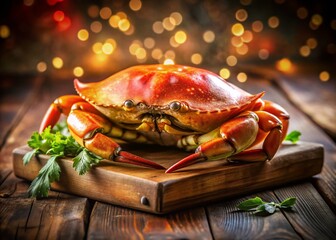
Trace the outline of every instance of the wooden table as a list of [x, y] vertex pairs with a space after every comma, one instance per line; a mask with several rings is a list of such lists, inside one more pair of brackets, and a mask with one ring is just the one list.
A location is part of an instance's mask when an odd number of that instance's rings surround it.
[[[30, 182], [15, 177], [12, 168], [12, 152], [14, 148], [24, 145], [33, 131], [37, 130], [40, 120], [48, 106], [57, 96], [75, 92], [72, 88], [72, 81], [44, 76], [22, 76], [18, 77], [8, 76], [1, 76], [0, 135], [1, 147], [0, 170], [0, 239], [144, 239], [271, 239], [275, 238], [288, 239], [336, 239], [336, 183], [335, 172], [336, 168], [335, 123], [335, 80], [323, 83], [309, 74], [298, 73], [292, 76], [284, 76], [257, 68], [248, 68], [253, 73], [245, 84], [236, 83], [254, 94], [266, 89], [266, 99], [273, 100], [285, 107], [292, 116], [290, 130], [298, 130], [302, 132], [302, 140], [323, 144], [325, 149], [325, 158], [322, 173], [312, 178], [248, 195], [222, 200], [212, 204], [162, 215], [155, 215], [95, 201], [90, 199], [53, 191], [51, 191], [48, 198], [36, 199], [28, 198], [27, 191]], [[259, 196], [265, 200], [277, 202], [292, 196], [297, 197], [297, 203], [291, 212], [280, 211], [268, 217], [256, 216], [250, 213], [237, 211], [236, 204], [255, 196]]]

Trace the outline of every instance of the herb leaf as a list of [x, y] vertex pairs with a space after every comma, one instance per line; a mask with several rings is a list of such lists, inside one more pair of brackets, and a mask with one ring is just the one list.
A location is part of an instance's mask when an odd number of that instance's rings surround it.
[[268, 215], [272, 214], [277, 211], [275, 210], [278, 209], [286, 209], [290, 208], [294, 206], [296, 202], [296, 198], [295, 197], [291, 197], [286, 199], [279, 204], [278, 203], [270, 202], [264, 202], [261, 198], [257, 197], [256, 197], [244, 201], [237, 206], [240, 210], [249, 211], [253, 211], [254, 214], [268, 214]]
[[59, 165], [57, 162], [57, 158], [61, 157], [57, 155], [54, 155], [50, 157], [45, 166], [43, 166], [39, 172], [38, 176], [33, 181], [30, 186], [28, 190], [28, 193], [30, 197], [44, 197], [48, 196], [48, 192], [50, 189], [51, 183], [59, 180], [61, 170]]
[[290, 208], [294, 206], [296, 202], [296, 198], [292, 197], [288, 198], [281, 202], [280, 205], [281, 208]]
[[302, 133], [296, 130], [295, 130], [291, 132], [285, 137], [286, 142], [287, 141], [291, 141], [289, 142], [296, 143], [298, 141], [299, 141], [301, 134]]
[[252, 209], [254, 209], [263, 204], [264, 204], [264, 203], [260, 197], [254, 197], [256, 198], [249, 199], [244, 201], [237, 206], [240, 210], [248, 211]]
[[102, 158], [94, 154], [87, 150], [88, 149], [83, 148], [81, 152], [75, 157], [73, 158], [74, 164], [73, 162], [73, 166], [77, 172], [81, 175], [82, 175], [88, 172], [92, 166], [97, 164]]

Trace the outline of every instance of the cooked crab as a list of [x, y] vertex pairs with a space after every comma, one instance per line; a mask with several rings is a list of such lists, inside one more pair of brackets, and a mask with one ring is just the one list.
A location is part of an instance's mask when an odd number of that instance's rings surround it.
[[195, 152], [171, 166], [166, 172], [172, 172], [199, 161], [225, 159], [247, 161], [263, 161], [273, 158], [285, 136], [288, 128], [289, 114], [280, 106], [272, 102], [260, 99], [264, 93], [252, 94], [246, 92], [211, 72], [203, 69], [178, 65], [143, 65], [129, 68], [115, 74], [100, 82], [88, 83], [83, 83], [78, 80], [73, 81], [78, 95], [68, 95], [57, 98], [48, 110], [40, 126], [40, 131], [57, 123], [62, 113], [68, 116], [67, 121], [70, 132], [77, 142], [96, 154], [107, 159], [156, 168], [164, 168], [158, 164], [120, 149], [119, 140], [135, 143], [142, 143], [166, 145], [173, 145], [186, 150]]

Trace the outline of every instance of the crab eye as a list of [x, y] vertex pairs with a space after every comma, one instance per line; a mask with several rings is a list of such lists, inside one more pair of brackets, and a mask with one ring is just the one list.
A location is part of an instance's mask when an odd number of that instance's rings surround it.
[[129, 109], [135, 106], [134, 102], [131, 100], [126, 100], [124, 103], [124, 108], [125, 106], [128, 110]]
[[176, 111], [180, 110], [181, 108], [181, 103], [176, 101], [172, 102], [171, 102], [169, 106], [171, 110]]

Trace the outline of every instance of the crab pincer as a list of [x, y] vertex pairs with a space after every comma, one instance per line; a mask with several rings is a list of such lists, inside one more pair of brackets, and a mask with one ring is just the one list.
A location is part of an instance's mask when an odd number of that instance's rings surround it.
[[116, 135], [124, 135], [124, 137], [140, 142], [145, 140], [141, 135], [137, 135], [132, 132], [115, 127], [91, 105], [84, 101], [80, 97], [73, 95], [66, 95], [55, 100], [50, 106], [45, 115], [40, 127], [40, 132], [44, 130], [47, 126], [53, 127], [60, 117], [63, 114], [67, 115], [67, 122], [70, 133], [78, 143], [92, 152], [103, 158], [117, 162], [125, 163], [135, 165], [157, 169], [165, 169], [164, 167], [156, 163], [141, 157], [122, 150], [120, 146], [112, 137]]

